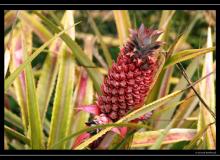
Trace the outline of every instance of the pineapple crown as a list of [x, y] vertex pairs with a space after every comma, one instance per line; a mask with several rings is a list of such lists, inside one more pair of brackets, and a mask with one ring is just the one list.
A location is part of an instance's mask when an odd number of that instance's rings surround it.
[[157, 39], [163, 32], [159, 30], [149, 29], [151, 28], [145, 28], [143, 22], [138, 30], [132, 30], [131, 28], [130, 33], [131, 33], [130, 36], [131, 43], [133, 43], [135, 49], [136, 49], [141, 53], [147, 55], [145, 54], [151, 53], [151, 52], [160, 48], [160, 46], [164, 44], [164, 42], [160, 41], [156, 41]]

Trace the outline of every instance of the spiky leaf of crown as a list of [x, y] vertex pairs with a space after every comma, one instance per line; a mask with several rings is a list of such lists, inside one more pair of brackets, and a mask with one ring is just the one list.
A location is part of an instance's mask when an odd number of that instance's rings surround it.
[[[144, 24], [142, 24], [139, 29], [135, 30], [130, 29], [130, 40], [128, 44], [128, 45], [132, 45], [135, 52], [136, 54], [141, 53], [143, 55], [147, 55], [145, 54], [151, 53], [156, 50], [160, 48], [160, 46], [164, 44], [164, 42], [160, 41], [156, 41], [157, 39], [163, 32], [159, 30], [149, 29], [151, 28], [146, 28], [145, 29]], [[130, 46], [126, 46], [129, 47], [131, 49], [132, 47]]]

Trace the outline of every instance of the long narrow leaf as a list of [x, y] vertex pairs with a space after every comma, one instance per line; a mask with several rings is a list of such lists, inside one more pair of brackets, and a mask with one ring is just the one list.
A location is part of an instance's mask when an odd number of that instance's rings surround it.
[[30, 144], [30, 139], [26, 138], [25, 136], [14, 130], [6, 126], [4, 126], [4, 131], [15, 138], [17, 138], [17, 139], [22, 141], [27, 144]]
[[[55, 81], [57, 76], [58, 70], [58, 55], [60, 51], [61, 45], [61, 41], [60, 39], [56, 39], [51, 45], [49, 49], [50, 51], [46, 58], [41, 71], [41, 75], [38, 82], [36, 93], [38, 99], [38, 103], [40, 108], [40, 116], [42, 120], [42, 123], [44, 123], [45, 116], [47, 109], [52, 93], [53, 90], [55, 86]], [[45, 91], [46, 89], [46, 93]]]
[[10, 54], [8, 50], [6, 48], [6, 51], [4, 55], [4, 77], [5, 77], [7, 72], [10, 60]]
[[[76, 98], [74, 105], [75, 104], [74, 110], [75, 108], [76, 110], [76, 111], [72, 118], [72, 125], [71, 129], [69, 133], [70, 134], [73, 132], [75, 132], [83, 129], [87, 127], [85, 123], [88, 122], [90, 114], [82, 111], [78, 111], [78, 107], [82, 105], [88, 105], [93, 103], [93, 96], [94, 92], [92, 80], [91, 79], [84, 68], [83, 67], [80, 71], [79, 81], [78, 85], [75, 90]], [[88, 53], [88, 57], [91, 59], [92, 59], [92, 54], [94, 43], [93, 39], [89, 37], [86, 39], [85, 40], [85, 53]], [[70, 144], [71, 147], [75, 141], [75, 136], [72, 141]]]
[[[93, 81], [94, 82], [94, 86], [96, 90], [100, 95], [101, 92], [100, 87], [102, 82], [102, 78], [100, 74], [96, 71], [98, 70], [94, 68], [89, 68], [91, 67], [95, 67], [94, 63], [90, 60], [89, 59], [77, 43], [67, 34], [63, 34], [61, 37], [69, 48], [71, 49], [72, 53], [79, 63], [84, 66], [89, 66], [85, 68], [87, 71], [89, 75]], [[56, 33], [60, 32], [60, 31], [59, 27], [58, 27], [49, 20], [49, 19], [37, 12], [35, 12], [51, 29], [52, 31]]]
[[129, 15], [127, 10], [115, 10], [113, 11], [116, 24], [118, 34], [119, 34], [120, 45], [122, 48], [122, 46], [125, 42], [127, 39], [129, 35], [129, 29], [131, 28], [131, 24]]
[[45, 42], [52, 38], [52, 35], [48, 29], [44, 27], [44, 26], [37, 18], [37, 17], [32, 14], [30, 14], [24, 10], [19, 12], [19, 16], [18, 18], [31, 28], [35, 34], [39, 36], [38, 37], [43, 41], [41, 42]]
[[[55, 94], [55, 99], [54, 101], [52, 114], [50, 132], [48, 142], [48, 148], [51, 148], [51, 145], [55, 144], [57, 142], [62, 138], [68, 135], [68, 132], [71, 125], [71, 118], [73, 113], [72, 104], [73, 89], [74, 85], [75, 77], [75, 62], [73, 58], [70, 53], [67, 49], [63, 43], [62, 48], [62, 52], [59, 69], [58, 79]], [[73, 21], [70, 21], [68, 17], [68, 12], [66, 12], [62, 20], [65, 28], [66, 28], [71, 25], [72, 25]], [[65, 149], [65, 143], [64, 143], [57, 146], [56, 149]]]
[[[26, 95], [27, 97], [26, 92], [25, 87], [26, 89], [25, 76], [24, 71], [19, 74], [19, 75], [15, 80], [13, 84], [14, 85], [14, 89], [17, 102], [19, 105], [21, 113], [22, 124], [25, 131], [26, 133], [28, 126], [28, 113]], [[21, 24], [18, 24], [17, 29], [13, 31], [13, 38], [11, 41], [10, 49], [11, 51], [11, 58], [12, 62], [10, 66], [10, 72], [14, 72], [24, 61], [24, 46], [22, 42]]]
[[[196, 131], [197, 130], [193, 129], [174, 128], [173, 128], [169, 130], [168, 134], [167, 134], [162, 142], [163, 146], [165, 144], [170, 144], [179, 142], [184, 141], [191, 141], [194, 137], [196, 133]], [[159, 136], [165, 131], [162, 128], [161, 130], [153, 131], [137, 132], [134, 134], [134, 138], [132, 144], [132, 148], [141, 147], [146, 147], [154, 145]], [[152, 147], [151, 147], [151, 149], [156, 149]]]
[[[29, 127], [30, 131], [31, 145], [32, 149], [42, 149], [43, 147], [43, 139], [42, 141], [43, 135], [43, 131], [40, 116], [39, 109], [36, 96], [35, 79], [34, 79], [32, 67], [30, 63], [26, 65], [25, 72], [25, 80], [26, 86], [27, 100], [28, 116], [30, 128]], [[32, 46], [31, 47], [29, 42], [28, 44], [28, 41], [31, 35], [27, 28], [22, 28], [25, 29], [25, 33], [23, 29], [23, 36], [22, 40], [24, 45], [24, 53], [25, 58], [28, 57], [28, 53], [30, 53], [30, 50]]]
[[[214, 77], [213, 75], [209, 77], [201, 84], [200, 89], [201, 96], [204, 98], [208, 106], [215, 114], [215, 105], [216, 107], [215, 100], [215, 92]], [[209, 112], [204, 106], [205, 105], [201, 104], [200, 109], [198, 124], [198, 132], [208, 124], [214, 122], [215, 120]], [[216, 147], [216, 127], [214, 123], [210, 128], [208, 128], [204, 137], [204, 141], [206, 145], [204, 148], [205, 149], [215, 149]], [[204, 75], [211, 71], [213, 66], [213, 54], [214, 53], [210, 52], [205, 55], [203, 70], [202, 75]], [[207, 47], [212, 47], [212, 42], [211, 29], [209, 26], [208, 30], [207, 43]]]
[[108, 64], [108, 66], [111, 66], [112, 64], [112, 60], [111, 55], [107, 47], [102, 38], [102, 36], [99, 30], [98, 29], [98, 28], [95, 22], [91, 16], [90, 17], [88, 13], [88, 15], [89, 21], [93, 30], [98, 38], [100, 42], [105, 58]]
[[8, 109], [4, 108], [4, 119], [12, 124], [16, 127], [22, 130], [24, 129], [22, 125], [22, 121], [21, 118], [20, 118], [16, 115], [10, 111]]
[[210, 48], [194, 49], [187, 50], [181, 51], [177, 53], [168, 59], [165, 64], [164, 69], [168, 67], [169, 66], [173, 65], [177, 63], [191, 59], [201, 55], [204, 54], [208, 53], [215, 50], [215, 47], [210, 47]]
[[5, 93], [7, 90], [13, 82], [16, 77], [20, 74], [27, 65], [28, 64], [32, 62], [32, 60], [36, 58], [50, 43], [54, 40], [60, 36], [66, 31], [70, 29], [70, 28], [66, 30], [60, 32], [48, 41], [45, 43], [37, 50], [30, 56], [23, 62], [25, 63], [23, 63], [8, 77], [7, 78], [5, 81], [4, 88]]

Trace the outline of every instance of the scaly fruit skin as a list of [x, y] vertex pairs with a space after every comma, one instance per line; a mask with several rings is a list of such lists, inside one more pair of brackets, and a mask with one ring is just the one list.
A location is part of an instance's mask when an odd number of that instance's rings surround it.
[[98, 97], [97, 106], [100, 110], [101, 114], [104, 115], [112, 121], [114, 122], [118, 120], [125, 115], [130, 111], [135, 109], [143, 105], [145, 98], [148, 94], [156, 73], [160, 64], [158, 62], [158, 57], [160, 53], [160, 46], [164, 43], [156, 40], [162, 32], [158, 30], [154, 30], [145, 28], [144, 27], [143, 23], [137, 31], [131, 30], [131, 35], [130, 39], [120, 51], [120, 53], [117, 59], [117, 63], [113, 63], [112, 67], [113, 68], [109, 69], [108, 75], [105, 79], [101, 87], [102, 95]]

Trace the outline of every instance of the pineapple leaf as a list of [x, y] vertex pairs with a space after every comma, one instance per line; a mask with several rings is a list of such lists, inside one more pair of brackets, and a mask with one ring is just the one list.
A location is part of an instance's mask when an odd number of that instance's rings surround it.
[[11, 128], [7, 126], [4, 126], [4, 131], [8, 134], [19, 140], [20, 140], [27, 144], [30, 144], [30, 139], [29, 139], [25, 136]]
[[60, 32], [45, 43], [40, 47], [23, 62], [25, 63], [23, 63], [8, 77], [7, 78], [5, 81], [4, 87], [4, 91], [6, 92], [17, 76], [22, 72], [25, 67], [27, 67], [28, 64], [32, 62], [32, 60], [34, 60], [42, 51], [43, 50], [54, 40], [60, 36], [65, 32], [70, 29], [69, 27], [67, 30], [64, 30]]
[[[78, 62], [83, 66], [91, 66], [96, 67], [94, 63], [90, 60], [89, 60], [88, 56], [84, 53], [80, 46], [67, 34], [64, 33], [61, 37], [68, 47], [71, 49], [72, 53]], [[101, 92], [100, 87], [102, 82], [102, 78], [100, 74], [98, 73], [96, 68], [90, 68], [86, 67], [85, 69], [86, 69], [89, 75], [93, 81], [94, 82], [94, 86], [96, 90], [100, 95]], [[48, 27], [50, 27], [52, 31], [56, 33], [60, 32], [59, 26], [58, 28], [53, 22], [52, 22], [47, 18], [38, 12], [36, 10], [35, 14], [39, 16], [45, 23]]]
[[[136, 132], [133, 139], [132, 146], [130, 147], [134, 148], [143, 147], [147, 147], [151, 146], [155, 144], [158, 138], [164, 131], [164, 129], [159, 130], [153, 131]], [[196, 133], [196, 131], [197, 130], [193, 129], [177, 128], [173, 128], [169, 130], [168, 134], [167, 134], [162, 142], [162, 144], [170, 144], [179, 142], [184, 141], [191, 141], [194, 137]], [[157, 149], [155, 148], [150, 148], [153, 149]]]
[[129, 37], [129, 29], [131, 28], [131, 24], [129, 14], [127, 10], [115, 10], [113, 11], [116, 25], [118, 34], [119, 34], [120, 46], [122, 47], [125, 42], [126, 42], [128, 37]]
[[205, 54], [215, 50], [215, 47], [211, 47], [207, 48], [197, 49], [192, 49], [181, 51], [172, 56], [168, 59], [167, 60], [164, 66], [164, 70], [165, 69], [168, 67], [180, 62], [188, 60], [194, 58], [203, 54]]

